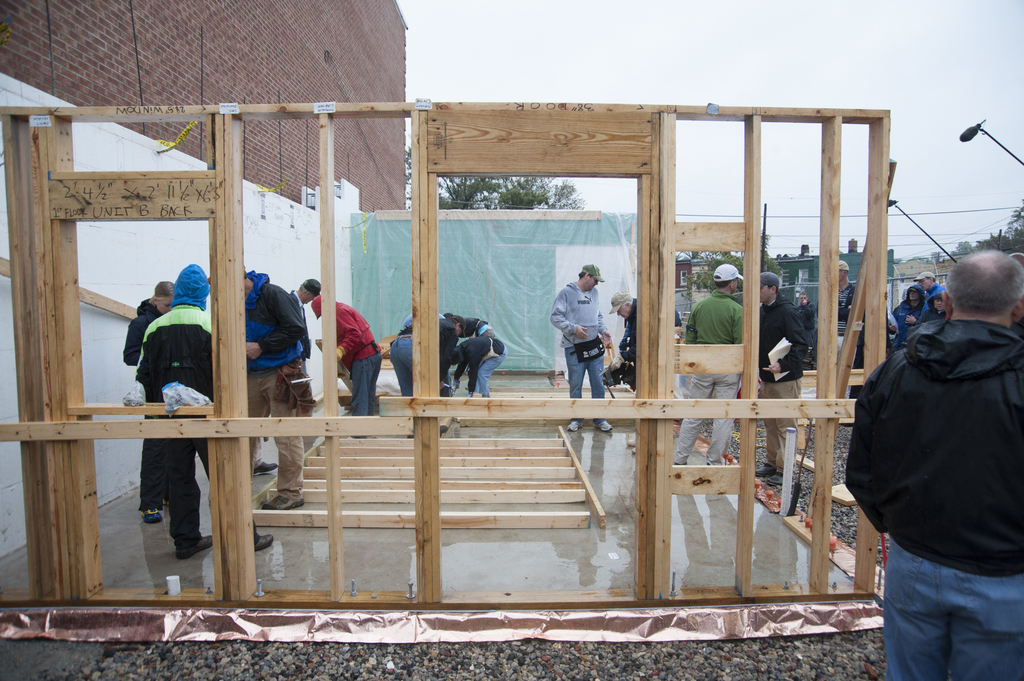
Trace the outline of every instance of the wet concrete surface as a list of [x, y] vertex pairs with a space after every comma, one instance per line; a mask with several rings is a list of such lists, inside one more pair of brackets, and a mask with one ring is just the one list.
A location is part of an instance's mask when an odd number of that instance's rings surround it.
[[[607, 514], [606, 530], [593, 521], [588, 529], [447, 529], [442, 531], [442, 586], [445, 591], [597, 590], [632, 588], [635, 535], [634, 455], [626, 440], [633, 433], [632, 422], [618, 422], [613, 433], [600, 433], [589, 421], [569, 439]], [[214, 587], [212, 553], [207, 551], [185, 560], [176, 560], [167, 522], [143, 524], [134, 492], [102, 506], [99, 513], [104, 586], [164, 588], [167, 575], [179, 575], [182, 588]], [[737, 496], [674, 496], [671, 500], [671, 569], [677, 573], [677, 587], [731, 587], [735, 581], [736, 520]], [[346, 588], [353, 578], [359, 591], [404, 591], [415, 576], [415, 530], [345, 528], [344, 543]], [[322, 590], [330, 589], [327, 529], [299, 528], [257, 528], [275, 535], [273, 547], [256, 554], [256, 571], [265, 589]], [[754, 584], [808, 583], [809, 548], [773, 514], [758, 502], [755, 506], [752, 580]], [[557, 429], [551, 426], [463, 427], [456, 422], [448, 436], [460, 438], [558, 438]], [[0, 559], [0, 589], [27, 588], [27, 560], [24, 548]], [[491, 383], [510, 391], [554, 388], [548, 379], [494, 376]], [[196, 465], [202, 494], [201, 527], [203, 534], [211, 533], [207, 476]], [[588, 511], [586, 503], [517, 506], [515, 510]], [[274, 475], [253, 476], [254, 497], [274, 481]], [[263, 461], [277, 461], [273, 440], [263, 443]], [[467, 508], [462, 505], [442, 505], [442, 510], [499, 510], [497, 506]], [[846, 575], [833, 566], [829, 581], [848, 582]], [[413, 504], [388, 504], [390, 510], [413, 511]], [[307, 503], [303, 510], [326, 509], [326, 503]], [[704, 464], [703, 456], [695, 451], [689, 463]]]

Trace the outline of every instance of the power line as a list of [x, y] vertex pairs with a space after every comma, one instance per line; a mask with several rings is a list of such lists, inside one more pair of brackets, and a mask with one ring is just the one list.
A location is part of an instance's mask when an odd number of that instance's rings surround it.
[[[1011, 211], [1016, 210], [1020, 207], [1014, 206], [1009, 207], [947, 211], [942, 211], [907, 213], [906, 215], [918, 216], [933, 215], [943, 215], [1001, 211]], [[677, 213], [675, 217], [696, 217], [742, 219], [743, 215], [696, 214], [681, 214]], [[820, 215], [781, 215], [779, 216], [773, 216], [773, 219], [820, 219]], [[864, 218], [869, 217], [865, 214], [859, 214], [855, 215], [841, 215], [840, 218]], [[888, 216], [894, 216], [890, 212]]]

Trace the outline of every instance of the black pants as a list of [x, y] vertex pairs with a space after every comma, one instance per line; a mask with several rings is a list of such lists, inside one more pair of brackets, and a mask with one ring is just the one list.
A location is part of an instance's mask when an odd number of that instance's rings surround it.
[[[201, 491], [196, 480], [195, 460], [197, 453], [209, 480], [208, 444], [205, 438], [166, 439], [167, 476], [170, 506], [170, 517], [169, 530], [177, 550], [193, 547], [201, 539], [200, 518]], [[260, 536], [253, 525], [254, 544], [259, 541]]]
[[[858, 343], [855, 354], [852, 369], [864, 369], [864, 348], [863, 344]], [[850, 399], [857, 399], [862, 389], [862, 385], [850, 386]], [[865, 375], [864, 380], [868, 379]]]
[[164, 500], [168, 498], [167, 469], [165, 451], [166, 439], [144, 439], [142, 448], [140, 474], [140, 511], [145, 511], [153, 509], [162, 510]]
[[209, 479], [208, 447], [206, 438], [166, 439], [167, 476], [170, 506], [170, 516], [169, 531], [174, 540], [176, 549], [192, 548], [201, 539], [200, 526], [200, 514], [201, 492], [196, 479], [195, 459], [197, 454]]

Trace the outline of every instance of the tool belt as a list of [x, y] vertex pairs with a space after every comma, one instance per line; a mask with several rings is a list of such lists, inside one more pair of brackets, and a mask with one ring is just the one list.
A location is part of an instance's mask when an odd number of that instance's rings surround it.
[[313, 413], [316, 403], [312, 395], [311, 384], [308, 380], [302, 383], [296, 384], [291, 382], [309, 378], [302, 372], [301, 360], [296, 360], [285, 365], [278, 367], [278, 374], [273, 397], [275, 401], [288, 403], [289, 409], [295, 409], [297, 417], [308, 417]]
[[603, 343], [599, 335], [593, 339], [572, 345], [578, 360], [581, 364], [603, 356], [605, 351]]

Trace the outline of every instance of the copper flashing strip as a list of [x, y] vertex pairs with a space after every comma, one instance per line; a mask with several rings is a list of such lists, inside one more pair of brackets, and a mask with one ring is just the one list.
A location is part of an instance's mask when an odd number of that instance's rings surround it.
[[72, 608], [0, 610], [0, 637], [11, 639], [46, 639], [68, 641], [189, 641], [244, 640], [253, 641], [393, 643], [510, 641], [531, 638], [556, 641], [598, 641], [617, 642], [710, 640], [837, 633], [882, 628], [882, 610], [874, 601], [762, 605], [701, 608], [585, 611], [422, 612], [364, 612], [221, 609], [122, 609]]

